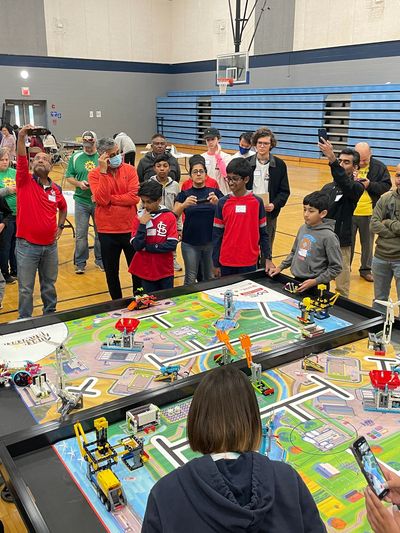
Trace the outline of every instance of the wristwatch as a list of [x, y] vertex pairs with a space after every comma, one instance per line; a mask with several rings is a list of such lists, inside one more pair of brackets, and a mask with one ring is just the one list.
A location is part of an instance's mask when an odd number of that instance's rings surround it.
[[65, 225], [63, 224], [59, 224], [58, 227], [60, 229], [64, 229]]

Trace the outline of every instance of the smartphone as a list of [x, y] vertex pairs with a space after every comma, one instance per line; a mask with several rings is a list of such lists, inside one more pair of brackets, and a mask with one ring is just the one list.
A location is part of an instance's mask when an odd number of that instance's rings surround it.
[[38, 127], [34, 127], [36, 128], [28, 129], [27, 131], [27, 135], [31, 136], [32, 135], [37, 135], [41, 136], [46, 134], [48, 130], [46, 129], [48, 128]]
[[321, 138], [325, 140], [328, 140], [328, 136], [326, 128], [319, 128], [318, 131], [318, 142], [321, 142]]
[[382, 471], [368, 443], [364, 437], [360, 437], [355, 441], [351, 447], [351, 450], [368, 484], [380, 500], [383, 499], [389, 491], [384, 485], [386, 480]]
[[209, 199], [208, 198], [204, 198], [202, 199], [197, 199], [197, 204], [200, 204], [209, 202]]

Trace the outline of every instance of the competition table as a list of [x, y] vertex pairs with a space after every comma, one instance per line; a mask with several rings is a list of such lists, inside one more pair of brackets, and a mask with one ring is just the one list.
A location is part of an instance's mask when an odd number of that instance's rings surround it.
[[[43, 533], [70, 532], [75, 528], [87, 532], [109, 531], [93, 508], [87, 501], [70, 476], [53, 448], [56, 443], [74, 436], [73, 424], [79, 420], [87, 433], [93, 429], [93, 419], [104, 416], [111, 425], [125, 419], [125, 412], [132, 407], [153, 403], [160, 407], [190, 397], [205, 373], [199, 372], [169, 384], [164, 384], [158, 388], [146, 390], [72, 414], [63, 424], [55, 421], [37, 425], [20, 397], [13, 388], [0, 390], [0, 431], [4, 438], [0, 442], [0, 456], [5, 472], [5, 479], [15, 498], [18, 507], [29, 530]], [[333, 311], [335, 316], [350, 324], [315, 338], [298, 341], [255, 355], [253, 360], [262, 365], [263, 370], [272, 369], [302, 358], [312, 353], [318, 353], [364, 339], [370, 331], [380, 331], [383, 323], [382, 317], [371, 309], [345, 299], [340, 298]], [[113, 311], [119, 310], [128, 304], [130, 299], [113, 301], [102, 304], [0, 326], [1, 335], [34, 329]], [[159, 293], [158, 300], [189, 296], [211, 289], [215, 289], [246, 280], [250, 280], [279, 293], [284, 293], [282, 288], [288, 278], [281, 275], [273, 280], [266, 278], [262, 272], [256, 272], [246, 276], [238, 276], [221, 279], [191, 287], [182, 287]], [[231, 363], [247, 372], [246, 360], [242, 358]]]

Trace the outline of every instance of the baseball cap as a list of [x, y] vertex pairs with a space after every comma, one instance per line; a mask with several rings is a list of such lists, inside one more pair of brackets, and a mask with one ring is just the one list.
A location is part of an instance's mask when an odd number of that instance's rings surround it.
[[89, 131], [84, 131], [82, 134], [82, 141], [92, 143], [97, 141], [97, 137], [95, 133], [95, 132], [88, 130]]
[[209, 128], [205, 130], [203, 136], [204, 139], [217, 137], [220, 138], [221, 136], [219, 130], [215, 128]]

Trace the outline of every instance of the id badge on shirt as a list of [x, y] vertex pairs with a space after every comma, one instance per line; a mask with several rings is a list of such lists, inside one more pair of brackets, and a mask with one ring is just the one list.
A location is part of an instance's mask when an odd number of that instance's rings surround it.
[[254, 177], [261, 177], [262, 173], [261, 174], [261, 170], [259, 170], [255, 169], [253, 173]]
[[55, 195], [50, 193], [48, 196], [49, 201], [56, 202], [56, 200], [57, 200]]
[[236, 205], [235, 208], [235, 212], [238, 213], [246, 213], [246, 205]]

